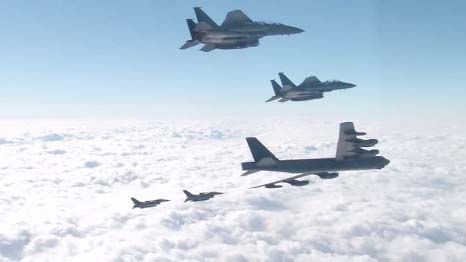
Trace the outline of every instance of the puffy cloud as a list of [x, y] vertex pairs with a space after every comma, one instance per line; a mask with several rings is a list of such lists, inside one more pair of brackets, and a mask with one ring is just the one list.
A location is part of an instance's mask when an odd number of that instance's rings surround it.
[[[466, 127], [445, 128], [441, 130], [414, 123], [401, 132], [395, 123], [356, 123], [357, 128], [380, 140], [381, 154], [393, 161], [385, 169], [356, 172], [342, 172], [339, 178], [330, 180], [308, 177], [311, 183], [304, 187], [285, 186], [278, 189], [249, 189], [249, 187], [286, 176], [286, 174], [260, 172], [247, 177], [241, 177], [240, 163], [251, 159], [244, 137], [257, 135], [278, 158], [331, 157], [335, 151], [338, 123], [313, 121], [249, 122], [223, 123], [191, 121], [103, 123], [83, 124], [66, 121], [49, 123], [41, 121], [26, 131], [18, 132], [11, 131], [7, 137], [1, 139], [0, 164], [0, 261], [325, 261], [463, 261], [466, 256], [466, 176], [466, 141], [463, 136]], [[220, 191], [226, 193], [206, 202], [185, 203], [182, 188], [193, 192]], [[133, 210], [130, 197], [146, 200], [164, 197], [172, 200], [154, 208]]]

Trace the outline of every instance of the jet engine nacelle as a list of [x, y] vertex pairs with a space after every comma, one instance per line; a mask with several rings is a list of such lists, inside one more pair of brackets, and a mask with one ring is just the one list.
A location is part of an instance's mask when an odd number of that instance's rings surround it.
[[266, 185], [265, 188], [270, 188], [268, 189], [275, 188], [280, 188], [283, 186], [274, 184], [268, 184], [270, 185]]
[[370, 157], [378, 155], [380, 151], [376, 149], [371, 150], [367, 150], [360, 148], [356, 148], [352, 150], [349, 152], [353, 152], [359, 155], [356, 156]]
[[368, 139], [366, 140], [362, 139], [357, 138], [353, 139], [349, 139], [345, 141], [353, 143], [356, 145], [360, 147], [371, 147], [377, 144], [378, 142], [378, 140], [376, 139]]
[[308, 185], [309, 183], [309, 181], [305, 180], [298, 180], [292, 179], [294, 180], [283, 181], [293, 186], [301, 186]]
[[351, 131], [345, 131], [344, 133], [347, 135], [362, 136], [366, 135], [368, 133], [363, 132]]
[[323, 95], [321, 94], [317, 94], [318, 95], [301, 96], [303, 97], [292, 98], [291, 101], [305, 101], [313, 99], [318, 99], [323, 98]]
[[335, 178], [339, 176], [338, 173], [318, 173], [320, 174], [316, 174], [322, 179], [331, 179]]
[[222, 44], [216, 44], [216, 48], [221, 49], [242, 49], [250, 47], [255, 47], [259, 45], [259, 40], [257, 39], [249, 39], [247, 40], [232, 40], [232, 42], [227, 44], [226, 43]]

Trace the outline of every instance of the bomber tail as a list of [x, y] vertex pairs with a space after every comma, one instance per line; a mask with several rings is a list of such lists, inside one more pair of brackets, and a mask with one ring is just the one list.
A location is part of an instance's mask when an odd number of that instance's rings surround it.
[[134, 205], [133, 208], [139, 207], [142, 202], [141, 202], [134, 198], [131, 198], [132, 201]]
[[274, 90], [274, 94], [276, 94], [265, 102], [268, 102], [273, 101], [278, 99], [282, 97], [281, 92], [281, 87], [275, 80], [271, 80], [272, 85]]
[[279, 75], [282, 85], [283, 86], [285, 86], [296, 87], [296, 86], [284, 73], [280, 72]]
[[198, 22], [204, 22], [208, 24], [212, 27], [214, 28], [218, 28], [219, 27], [204, 11], [199, 7], [195, 7], [194, 9]]
[[186, 41], [186, 42], [182, 47], [181, 45], [180, 49], [186, 49], [194, 46], [198, 44], [199, 44], [199, 42], [196, 38], [195, 29], [196, 25], [194, 21], [191, 19], [187, 19], [187, 24], [190, 32], [191, 38], [191, 40]]
[[253, 137], [246, 138], [250, 150], [255, 162], [259, 162], [264, 161], [271, 160], [275, 162], [280, 160], [274, 156], [257, 138]]

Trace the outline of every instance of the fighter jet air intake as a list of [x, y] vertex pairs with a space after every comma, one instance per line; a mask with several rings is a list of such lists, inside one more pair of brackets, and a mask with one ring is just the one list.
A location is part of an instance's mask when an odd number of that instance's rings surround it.
[[357, 85], [336, 80], [321, 82], [316, 76], [312, 76], [308, 77], [300, 84], [296, 85], [283, 73], [279, 73], [280, 78], [282, 86], [279, 85], [275, 80], [271, 80], [272, 85], [275, 95], [265, 101], [268, 102], [273, 101], [279, 99], [278, 102], [295, 101], [304, 101], [323, 98], [323, 93], [330, 92], [334, 90], [338, 90], [352, 88]]
[[380, 152], [374, 149], [369, 151], [361, 147], [371, 147], [377, 144], [379, 140], [373, 139], [364, 140], [357, 137], [367, 134], [362, 132], [356, 132], [352, 122], [345, 122], [340, 124], [340, 128], [336, 154], [335, 158], [306, 159], [292, 160], [280, 160], [275, 156], [255, 137], [246, 138], [250, 150], [255, 162], [246, 162], [242, 163], [242, 169], [246, 171], [243, 175], [249, 175], [256, 172], [263, 171], [269, 171], [293, 173], [301, 173], [301, 174], [265, 184], [256, 187], [276, 188], [282, 185], [276, 185], [283, 182], [295, 186], [299, 186], [307, 184], [309, 182], [296, 179], [313, 174], [318, 176], [323, 179], [330, 179], [338, 176], [338, 171], [358, 170], [381, 169], [385, 167], [390, 161], [382, 156], [376, 156]]
[[258, 46], [260, 38], [267, 36], [278, 35], [287, 35], [300, 33], [305, 31], [298, 28], [277, 23], [256, 22], [252, 20], [240, 10], [236, 10], [229, 12], [221, 25], [219, 25], [215, 22], [199, 7], [194, 8], [197, 20], [197, 24], [191, 19], [187, 19], [188, 28], [191, 35], [191, 39], [187, 41], [180, 49], [186, 49], [195, 46], [200, 43], [205, 44], [200, 51], [208, 52], [217, 49], [238, 49]]

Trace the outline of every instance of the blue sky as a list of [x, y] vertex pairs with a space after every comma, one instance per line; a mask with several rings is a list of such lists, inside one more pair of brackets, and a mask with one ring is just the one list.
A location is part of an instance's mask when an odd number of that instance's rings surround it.
[[[348, 2], [332, 0], [312, 1], [189, 1], [185, 0], [169, 1], [90, 0], [74, 1], [55, 0], [29, 1], [0, 1], [0, 117], [94, 117], [107, 116], [146, 117], [173, 116], [186, 117], [247, 115], [252, 116], [301, 115], [305, 116], [344, 115], [346, 119], [410, 116], [444, 118], [466, 114], [465, 96], [466, 64], [466, 18], [463, 13], [466, 7], [465, 1], [382, 1], [364, 0]], [[241, 9], [253, 19], [280, 22], [301, 28], [307, 32], [298, 35], [263, 38], [259, 47], [240, 50], [200, 52], [198, 47], [186, 50], [177, 49], [190, 37], [184, 19], [194, 17], [193, 6], [201, 6], [219, 24], [230, 10]], [[324, 100], [296, 103], [264, 103], [273, 93], [270, 83], [282, 71], [298, 84], [308, 75], [317, 75], [321, 80], [336, 79], [357, 84], [357, 88], [327, 94]]]

